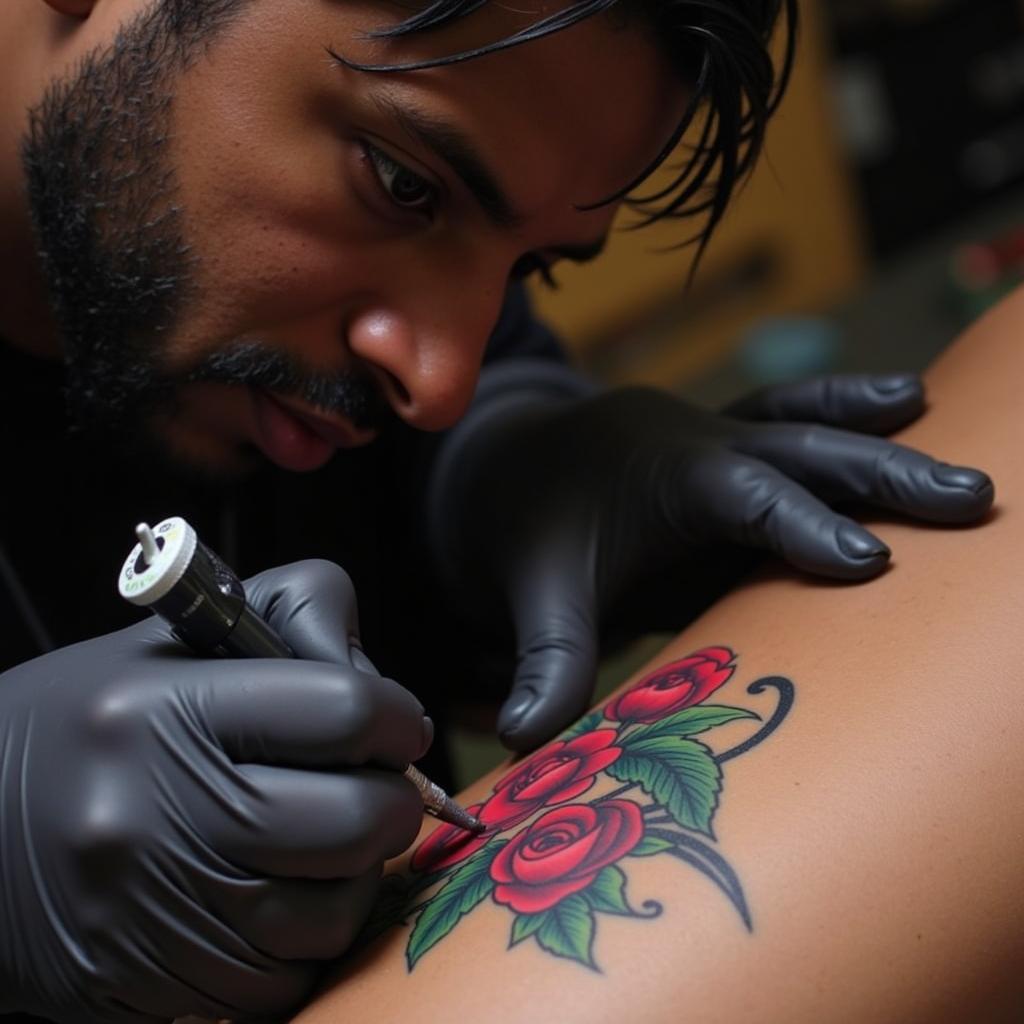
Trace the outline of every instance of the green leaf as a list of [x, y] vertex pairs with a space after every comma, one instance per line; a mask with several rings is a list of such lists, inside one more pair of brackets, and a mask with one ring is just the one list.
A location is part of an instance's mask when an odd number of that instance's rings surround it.
[[637, 783], [682, 826], [713, 837], [711, 822], [718, 803], [718, 797], [721, 787], [721, 772], [708, 747], [698, 741], [664, 736], [630, 743], [619, 758], [604, 770], [619, 781]]
[[514, 920], [510, 940], [510, 948], [534, 934], [543, 924], [545, 913], [541, 913], [517, 915]]
[[557, 956], [576, 961], [594, 970], [598, 970], [592, 956], [592, 948], [595, 930], [595, 920], [586, 900], [579, 893], [569, 896], [541, 915], [543, 919], [535, 934], [536, 940], [541, 947]]
[[604, 868], [598, 875], [592, 884], [581, 893], [594, 911], [629, 916], [633, 913], [625, 897], [626, 875], [622, 870], [613, 864]]
[[490, 868], [493, 858], [506, 841], [492, 841], [455, 871], [441, 890], [430, 899], [418, 917], [409, 939], [406, 952], [409, 971], [424, 954], [449, 933], [461, 919], [487, 897], [495, 887], [490, 875]]
[[673, 844], [665, 839], [652, 836], [645, 836], [636, 847], [629, 852], [629, 856], [650, 856], [659, 854], [673, 848]]
[[696, 705], [646, 726], [639, 728], [624, 739], [623, 744], [628, 747], [634, 742], [664, 736], [676, 736], [680, 737], [694, 735], [726, 723], [743, 718], [760, 720], [760, 716], [749, 710], [727, 706], [709, 705]]
[[586, 715], [571, 726], [560, 735], [560, 739], [565, 740], [569, 740], [588, 732], [594, 731], [604, 720], [604, 714], [603, 709], [598, 709]]

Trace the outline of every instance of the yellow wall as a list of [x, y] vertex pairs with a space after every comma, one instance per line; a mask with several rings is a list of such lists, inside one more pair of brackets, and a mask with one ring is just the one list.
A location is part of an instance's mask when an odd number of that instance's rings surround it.
[[849, 183], [838, 147], [828, 95], [825, 46], [816, 4], [803, 0], [801, 34], [797, 62], [789, 92], [768, 131], [765, 154], [715, 235], [690, 293], [683, 294], [693, 249], [658, 254], [657, 250], [677, 243], [690, 224], [660, 224], [635, 232], [617, 231], [604, 256], [590, 266], [559, 268], [560, 289], [555, 293], [535, 285], [536, 307], [558, 330], [582, 362], [614, 382], [647, 382], [670, 386], [697, 374], [722, 358], [745, 326], [760, 315], [819, 310], [847, 292], [863, 276], [864, 254]]

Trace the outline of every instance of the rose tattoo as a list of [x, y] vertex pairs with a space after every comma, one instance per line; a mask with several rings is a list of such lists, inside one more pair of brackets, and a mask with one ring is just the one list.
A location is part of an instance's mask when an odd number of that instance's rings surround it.
[[621, 748], [615, 745], [617, 734], [614, 729], [599, 729], [566, 741], [554, 741], [494, 786], [494, 795], [481, 806], [478, 816], [483, 823], [507, 829], [524, 820], [541, 807], [565, 802], [577, 798], [593, 786], [597, 775], [620, 757]]
[[641, 811], [637, 804], [622, 800], [609, 800], [595, 806], [571, 805], [550, 810], [504, 846], [491, 863], [490, 873], [496, 884], [492, 899], [519, 913], [532, 914], [548, 910], [567, 896], [584, 889], [592, 883], [601, 869], [629, 853], [641, 840], [644, 829]]
[[[776, 690], [778, 702], [768, 721], [744, 742], [719, 753], [693, 737], [739, 719], [762, 720], [758, 714], [744, 708], [705, 702], [730, 681], [736, 670], [736, 654], [727, 647], [713, 645], [654, 670], [506, 774], [486, 799], [467, 808], [488, 827], [477, 836], [450, 825], [441, 825], [420, 844], [410, 860], [411, 876], [389, 875], [383, 880], [386, 895], [367, 931], [368, 939], [394, 924], [415, 918], [406, 949], [409, 970], [467, 914], [487, 899], [512, 913], [510, 947], [532, 938], [544, 951], [596, 970], [594, 946], [599, 915], [656, 918], [663, 910], [655, 900], [634, 908], [628, 898], [626, 865], [630, 858], [668, 855], [705, 875], [730, 901], [748, 930], [752, 930], [751, 916], [739, 878], [715, 846], [712, 825], [722, 792], [722, 764], [761, 743], [779, 726], [793, 703], [793, 683], [782, 677], [764, 677], [747, 686], [747, 694]], [[607, 779], [620, 784], [607, 792]], [[422, 902], [415, 902], [425, 892], [433, 893]]]
[[670, 664], [649, 675], [606, 706], [605, 717], [613, 721], [652, 722], [703, 701], [729, 679], [733, 672], [733, 652], [727, 648], [704, 648], [688, 657]]

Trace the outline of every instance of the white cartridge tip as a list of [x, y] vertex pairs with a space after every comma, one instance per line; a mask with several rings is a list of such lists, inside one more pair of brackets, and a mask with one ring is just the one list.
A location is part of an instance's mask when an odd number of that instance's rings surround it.
[[149, 524], [144, 522], [136, 526], [135, 533], [142, 547], [143, 557], [147, 565], [152, 565], [155, 561], [159, 554], [160, 550], [153, 532]]

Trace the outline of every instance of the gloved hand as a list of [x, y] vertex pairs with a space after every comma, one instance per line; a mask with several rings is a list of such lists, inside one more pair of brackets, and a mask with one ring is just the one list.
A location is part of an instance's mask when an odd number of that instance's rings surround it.
[[369, 913], [383, 861], [411, 845], [423, 818], [417, 789], [399, 773], [429, 747], [433, 730], [418, 700], [396, 683], [379, 676], [358, 648], [355, 598], [349, 578], [335, 565], [311, 560], [263, 573], [245, 584], [250, 601], [304, 660], [203, 660], [183, 648], [156, 619], [46, 655], [0, 675], [0, 1011], [26, 1011], [69, 1024], [160, 1021], [192, 1013], [212, 1018], [270, 1019], [296, 1007], [316, 983], [320, 961], [342, 953]]
[[[514, 622], [518, 664], [511, 693], [499, 714], [498, 727], [503, 742], [515, 751], [532, 749], [572, 721], [591, 701], [602, 621], [642, 609], [689, 608], [694, 615], [738, 576], [741, 562], [723, 544], [770, 550], [802, 570], [851, 581], [879, 574], [891, 554], [882, 541], [825, 502], [854, 499], [931, 522], [966, 523], [982, 517], [993, 501], [992, 481], [980, 471], [949, 466], [908, 448], [834, 425], [883, 433], [914, 419], [923, 409], [923, 390], [917, 377], [849, 377], [828, 377], [766, 390], [719, 415], [690, 405], [661, 391], [633, 388], [562, 403], [506, 396], [477, 411], [452, 436], [431, 495], [435, 555], [463, 605], [501, 615], [500, 600]], [[650, 620], [647, 631], [669, 623]], [[762, 418], [795, 421], [757, 423]]]

